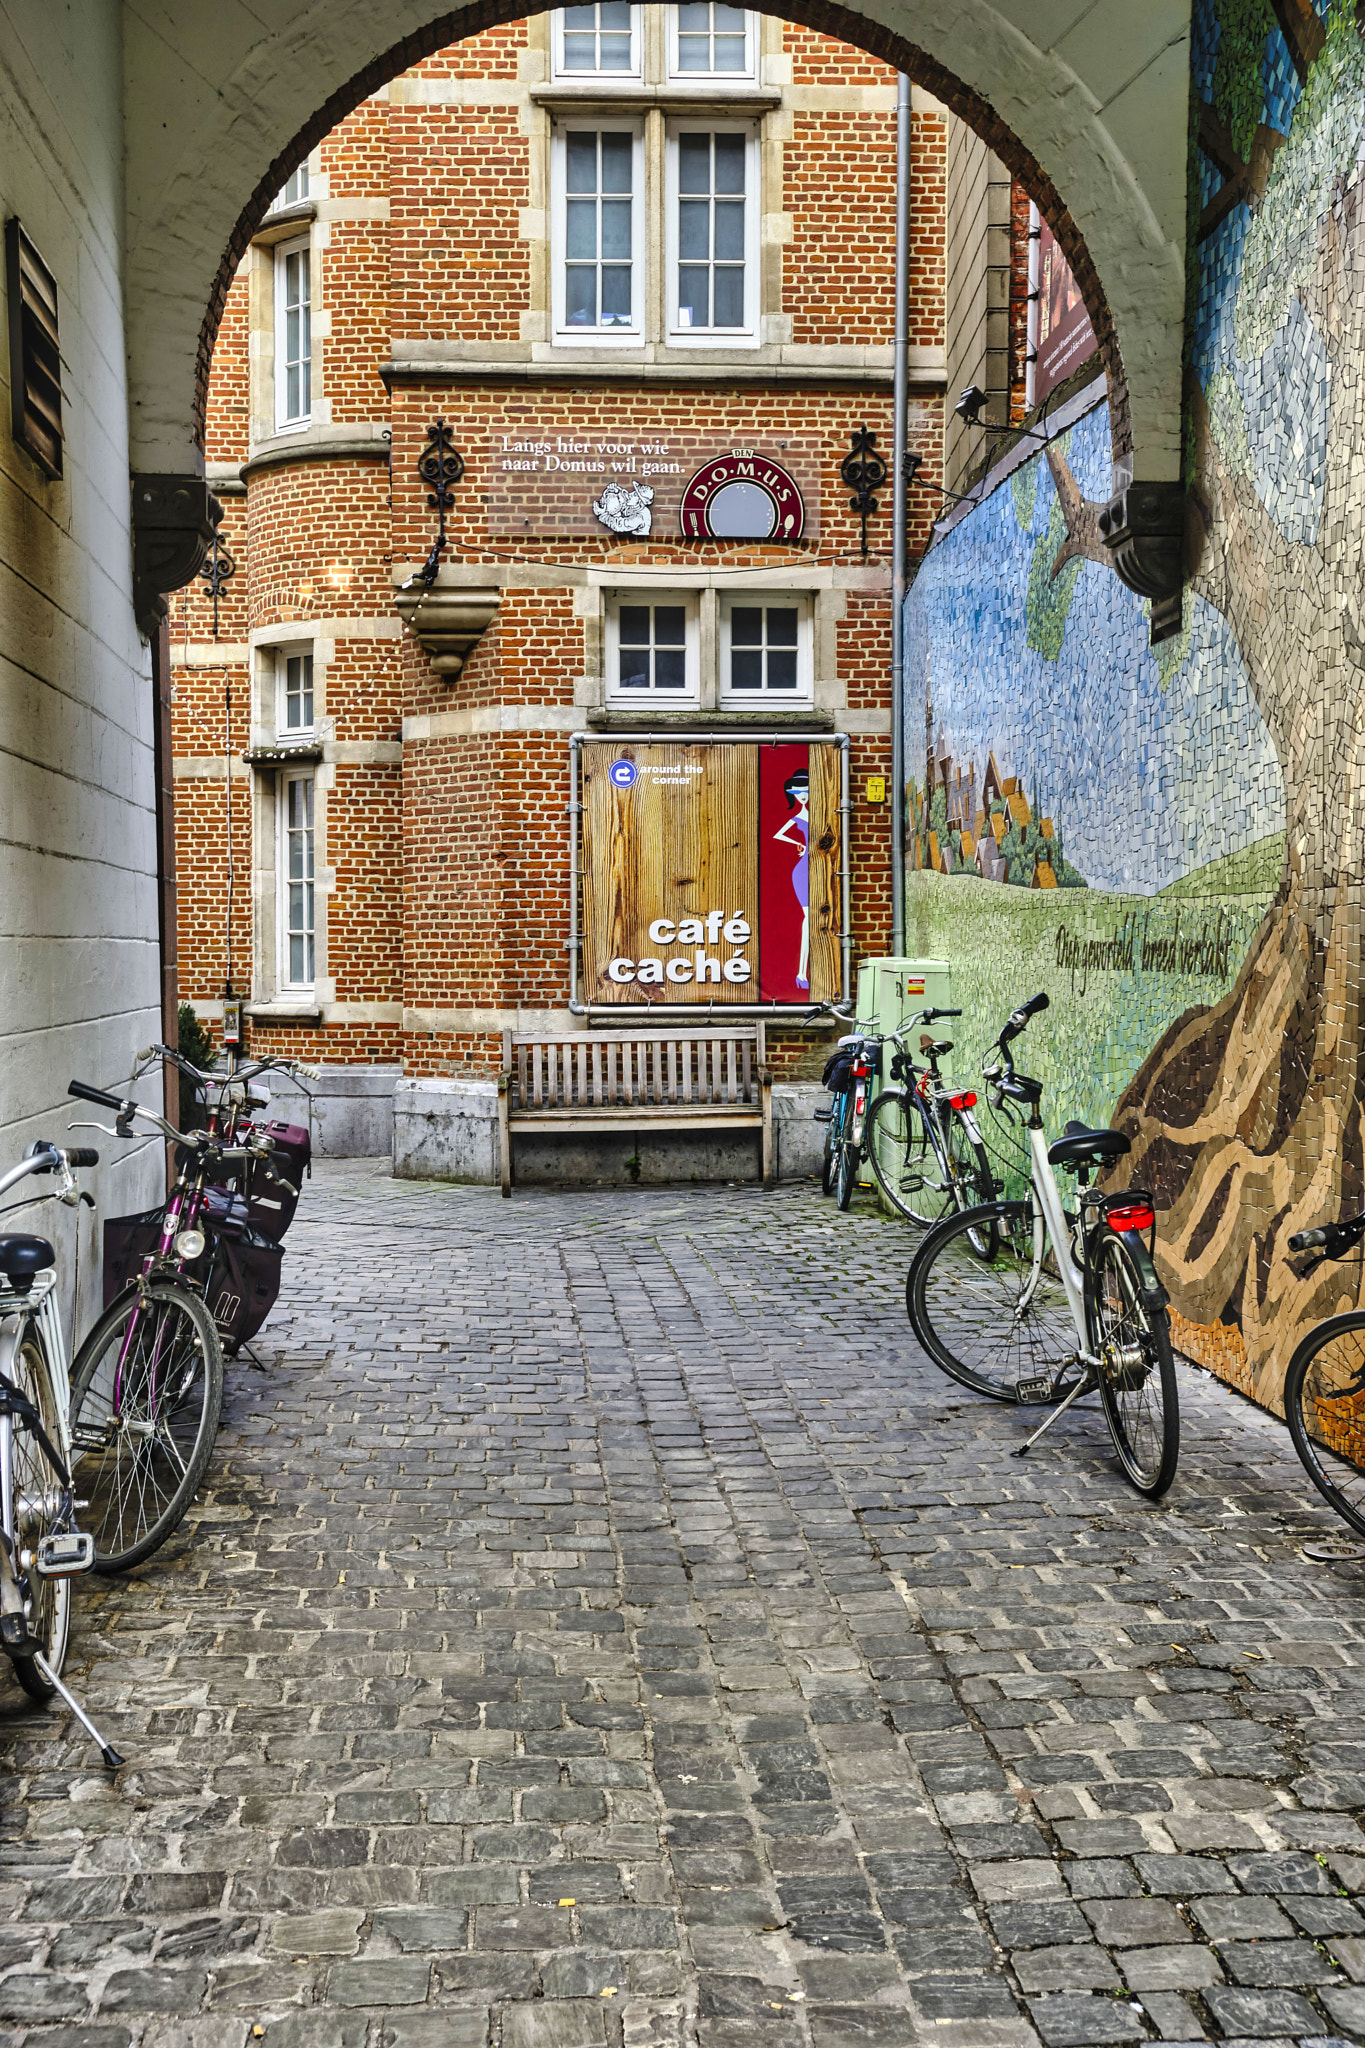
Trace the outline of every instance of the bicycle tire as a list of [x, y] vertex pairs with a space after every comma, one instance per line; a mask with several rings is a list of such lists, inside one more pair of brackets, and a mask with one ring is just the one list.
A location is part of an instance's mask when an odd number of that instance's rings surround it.
[[[957, 1382], [990, 1399], [1014, 1402], [1016, 1383], [1046, 1374], [1053, 1378], [1077, 1353], [1076, 1327], [1054, 1259], [1045, 1254], [1041, 1273], [1022, 1313], [1019, 1307], [1032, 1276], [1034, 1249], [1034, 1211], [1031, 1203], [997, 1201], [942, 1218], [926, 1235], [911, 1262], [906, 1285], [907, 1313], [916, 1337], [930, 1359]], [[971, 1241], [972, 1231], [992, 1233], [995, 1250], [984, 1260]]]
[[1327, 1319], [1313, 1327], [1295, 1350], [1286, 1373], [1284, 1399], [1286, 1417], [1297, 1454], [1315, 1488], [1337, 1515], [1356, 1532], [1365, 1537], [1365, 1312], [1352, 1311]]
[[1098, 1372], [1101, 1402], [1119, 1461], [1131, 1485], [1149, 1499], [1161, 1499], [1174, 1479], [1179, 1455], [1179, 1402], [1166, 1308], [1152, 1306], [1143, 1296], [1157, 1278], [1143, 1250], [1142, 1263], [1122, 1236], [1104, 1227], [1095, 1239], [1086, 1269], [1085, 1298], [1092, 1348], [1100, 1361]]
[[834, 1194], [839, 1211], [849, 1210], [856, 1185], [862, 1150], [861, 1144], [851, 1134], [849, 1127], [852, 1121], [851, 1107], [846, 1113], [836, 1154]]
[[[959, 1211], [973, 1207], [988, 1208], [995, 1199], [996, 1190], [984, 1146], [972, 1133], [960, 1111], [950, 1111], [948, 1138], [948, 1164], [953, 1200]], [[979, 1257], [987, 1261], [993, 1257], [998, 1245], [998, 1235], [993, 1226], [983, 1226], [968, 1233], [968, 1241]]]
[[[13, 1523], [22, 1548], [36, 1550], [38, 1540], [50, 1531], [55, 1517], [44, 1509], [58, 1482], [37, 1439], [15, 1424], [13, 1438]], [[31, 1590], [27, 1626], [53, 1673], [62, 1675], [70, 1637], [71, 1579], [43, 1579], [31, 1570], [27, 1579]], [[62, 1425], [48, 1361], [37, 1329], [31, 1324], [15, 1352], [10, 1375], [16, 1385], [37, 1407], [44, 1431], [56, 1446], [62, 1443]], [[54, 1697], [56, 1688], [40, 1674], [30, 1656], [12, 1658], [16, 1679], [27, 1696], [42, 1703]]]
[[[905, 1095], [892, 1089], [878, 1093], [868, 1109], [865, 1128], [865, 1145], [877, 1185], [893, 1208], [903, 1217], [925, 1229], [938, 1220], [941, 1210], [929, 1205], [917, 1206], [913, 1198], [921, 1192], [924, 1180], [923, 1161], [929, 1150], [924, 1121], [917, 1109], [913, 1111]], [[940, 1174], [944, 1169], [934, 1153]]]
[[846, 1093], [837, 1093], [832, 1098], [830, 1116], [824, 1127], [824, 1143], [822, 1160], [821, 1191], [824, 1196], [832, 1195], [835, 1183], [837, 1156], [837, 1148], [849, 1097]]
[[[221, 1341], [211, 1315], [198, 1295], [171, 1280], [157, 1280], [141, 1291], [126, 1292], [100, 1318], [80, 1348], [72, 1370], [71, 1431], [81, 1493], [90, 1499], [85, 1525], [95, 1540], [95, 1571], [109, 1574], [131, 1569], [151, 1556], [176, 1529], [197, 1492], [212, 1453], [221, 1414], [224, 1374]], [[129, 1323], [134, 1316], [145, 1318], [146, 1328], [134, 1331], [120, 1398], [122, 1422], [114, 1421], [114, 1373]], [[168, 1382], [172, 1398], [162, 1403]]]

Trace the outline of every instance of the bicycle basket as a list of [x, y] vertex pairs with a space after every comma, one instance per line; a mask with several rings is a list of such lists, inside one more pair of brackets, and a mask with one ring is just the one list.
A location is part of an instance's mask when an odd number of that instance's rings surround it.
[[127, 1286], [137, 1278], [147, 1257], [156, 1248], [161, 1232], [164, 1209], [160, 1207], [139, 1214], [106, 1219], [103, 1226], [103, 1306], [108, 1307]]
[[256, 1127], [273, 1141], [274, 1150], [269, 1160], [252, 1161], [246, 1186], [251, 1227], [273, 1241], [281, 1239], [294, 1218], [303, 1178], [311, 1168], [311, 1139], [307, 1128], [276, 1120]]
[[219, 1330], [226, 1355], [232, 1356], [261, 1329], [279, 1293], [283, 1252], [279, 1243], [247, 1227], [238, 1234], [218, 1237], [205, 1287], [205, 1301]]

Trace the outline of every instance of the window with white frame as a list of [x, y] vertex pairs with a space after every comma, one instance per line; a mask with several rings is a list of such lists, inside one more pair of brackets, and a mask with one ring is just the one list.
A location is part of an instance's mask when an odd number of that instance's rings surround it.
[[309, 238], [279, 245], [275, 252], [275, 366], [276, 422], [278, 429], [307, 423], [311, 409], [311, 259]]
[[602, 129], [573, 126], [556, 135], [554, 197], [556, 330], [575, 339], [586, 335], [638, 341], [642, 329], [642, 133], [638, 123]]
[[681, 595], [642, 593], [613, 600], [607, 610], [607, 661], [609, 694], [621, 701], [652, 699], [684, 701], [698, 697], [698, 650], [695, 600]]
[[276, 727], [281, 736], [311, 733], [314, 723], [313, 656], [310, 648], [280, 648], [275, 655], [276, 705]]
[[640, 36], [638, 9], [626, 0], [596, 0], [596, 4], [576, 6], [557, 11], [553, 19], [554, 68], [557, 76], [567, 79], [601, 78], [634, 79], [640, 77]]
[[708, 343], [751, 342], [757, 337], [757, 133], [752, 123], [716, 125], [701, 129], [690, 123], [675, 130], [669, 137], [670, 330], [672, 339], [704, 338]]
[[292, 173], [273, 202], [270, 211], [275, 212], [304, 202], [310, 195], [309, 167], [306, 160]]
[[812, 695], [809, 599], [785, 594], [781, 596], [737, 595], [722, 601], [720, 627], [721, 699], [742, 702], [756, 699], [809, 701]]
[[279, 881], [279, 985], [284, 990], [312, 989], [315, 976], [314, 815], [315, 780], [311, 773], [282, 773], [279, 784], [277, 838], [277, 866]]
[[669, 75], [680, 80], [700, 80], [717, 77], [733, 80], [752, 79], [755, 75], [756, 38], [753, 16], [743, 9], [714, 0], [684, 0], [669, 10]]

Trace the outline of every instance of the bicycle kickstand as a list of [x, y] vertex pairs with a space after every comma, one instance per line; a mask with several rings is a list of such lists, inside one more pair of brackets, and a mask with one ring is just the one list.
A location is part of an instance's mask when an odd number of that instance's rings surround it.
[[93, 1722], [63, 1681], [51, 1667], [41, 1653], [35, 1652], [32, 1659], [40, 1674], [56, 1691], [100, 1749], [105, 1766], [116, 1771], [125, 1761], [103, 1737]]
[[1037, 1441], [1070, 1407], [1082, 1395], [1093, 1390], [1097, 1383], [1091, 1374], [1085, 1373], [1065, 1398], [1048, 1416], [1042, 1425], [1021, 1445], [1015, 1450], [1014, 1456], [1023, 1457]]

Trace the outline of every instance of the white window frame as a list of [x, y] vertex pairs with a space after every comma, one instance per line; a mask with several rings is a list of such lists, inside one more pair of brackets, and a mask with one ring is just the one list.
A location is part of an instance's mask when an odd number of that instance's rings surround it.
[[310, 198], [310, 171], [308, 161], [306, 157], [289, 177], [272, 203], [269, 212], [274, 213], [303, 203]]
[[[667, 337], [669, 346], [718, 349], [759, 347], [760, 153], [758, 120], [710, 118], [700, 114], [678, 117], [668, 123], [666, 147], [665, 237]], [[679, 137], [682, 133], [741, 134], [746, 138], [745, 164], [744, 325], [738, 328], [698, 328], [679, 325], [679, 212], [682, 195], [679, 189]]]
[[683, 71], [680, 61], [680, 18], [678, 5], [670, 4], [667, 11], [668, 61], [669, 84], [700, 89], [714, 97], [717, 89], [745, 85], [754, 86], [758, 83], [759, 17], [749, 10], [744, 12], [745, 67], [738, 71]]
[[[318, 971], [317, 884], [317, 778], [312, 766], [305, 768], [282, 767], [277, 776], [275, 819], [276, 837], [276, 874], [277, 990], [283, 994], [313, 993]], [[294, 980], [291, 973], [291, 929], [289, 913], [290, 869], [289, 793], [291, 785], [305, 783], [312, 789], [312, 822], [310, 831], [312, 867], [308, 880], [312, 886], [312, 976], [305, 980]]]
[[[288, 741], [313, 736], [317, 723], [316, 666], [313, 643], [278, 644], [273, 650], [275, 700], [274, 713], [274, 728], [278, 739]], [[288, 663], [294, 659], [305, 659], [309, 665], [308, 690], [312, 714], [306, 724], [291, 726], [288, 722]]]
[[[775, 589], [742, 591], [727, 591], [721, 595], [718, 638], [719, 676], [719, 703], [730, 708], [759, 704], [772, 708], [785, 704], [809, 709], [814, 699], [813, 655], [813, 604], [809, 593]], [[734, 690], [731, 686], [731, 616], [734, 608], [797, 609], [797, 682], [794, 690], [763, 688], [756, 690]]]
[[[644, 341], [647, 293], [645, 216], [646, 212], [644, 126], [641, 118], [594, 113], [590, 116], [564, 117], [556, 122], [552, 142], [551, 221], [554, 337], [556, 344], [582, 346], [586, 340], [595, 346], [640, 347]], [[570, 133], [629, 133], [632, 138], [632, 231], [631, 254], [632, 278], [632, 319], [630, 327], [567, 325], [567, 138]]]
[[[613, 705], [697, 707], [701, 696], [699, 598], [697, 590], [648, 588], [620, 589], [608, 594], [605, 620], [606, 700]], [[684, 663], [685, 685], [682, 690], [625, 688], [620, 683], [620, 610], [632, 606], [681, 606], [684, 610]]]
[[561, 83], [591, 83], [597, 86], [626, 85], [640, 85], [643, 74], [643, 29], [640, 6], [632, 5], [630, 9], [631, 66], [621, 70], [601, 70], [567, 69], [565, 61], [564, 36], [564, 9], [555, 10], [552, 15], [552, 74], [555, 81]]
[[[307, 426], [311, 421], [312, 379], [312, 287], [311, 236], [306, 235], [278, 244], [273, 251], [274, 273], [274, 351], [275, 423], [277, 432], [295, 431]], [[308, 257], [309, 302], [308, 327], [309, 344], [307, 352], [299, 360], [307, 364], [308, 386], [308, 404], [299, 414], [291, 415], [286, 410], [288, 381], [286, 354], [287, 318], [286, 289], [289, 257], [303, 254]]]

